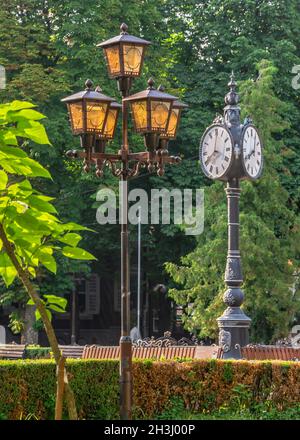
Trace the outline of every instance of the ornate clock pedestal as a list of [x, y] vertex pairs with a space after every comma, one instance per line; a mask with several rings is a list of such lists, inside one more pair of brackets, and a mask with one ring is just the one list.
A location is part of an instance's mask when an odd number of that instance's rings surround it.
[[228, 209], [228, 250], [225, 277], [225, 282], [228, 288], [224, 294], [223, 299], [227, 308], [221, 317], [217, 319], [219, 330], [219, 344], [223, 349], [223, 358], [241, 358], [241, 348], [249, 343], [249, 330], [251, 319], [240, 309], [244, 299], [244, 294], [241, 288], [243, 282], [239, 244], [239, 215], [240, 179], [257, 180], [261, 175], [263, 167], [262, 143], [258, 132], [248, 116], [242, 124], [240, 115], [239, 96], [236, 90], [236, 84], [233, 73], [229, 84], [230, 90], [225, 97], [224, 117], [220, 116], [216, 118], [211, 126], [207, 128], [200, 142], [200, 161], [203, 172], [210, 178], [227, 182], [226, 190]]
[[220, 330], [219, 335], [219, 343], [223, 350], [223, 359], [233, 358], [237, 359], [241, 358], [240, 347], [249, 344], [249, 329], [251, 321], [240, 308], [244, 299], [244, 294], [240, 287], [243, 282], [240, 253], [239, 248], [239, 202], [240, 194], [239, 179], [233, 179], [227, 183], [226, 194], [227, 194], [228, 214], [228, 248], [227, 261], [225, 275], [225, 282], [228, 287], [223, 297], [224, 302], [227, 306], [227, 308], [221, 317], [217, 319], [218, 325]]

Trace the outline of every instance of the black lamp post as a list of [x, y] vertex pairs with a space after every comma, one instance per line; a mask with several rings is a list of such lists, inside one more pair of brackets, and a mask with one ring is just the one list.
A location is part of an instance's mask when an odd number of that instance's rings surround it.
[[251, 320], [240, 307], [243, 303], [244, 294], [241, 288], [243, 281], [239, 243], [239, 233], [240, 229], [239, 216], [240, 180], [245, 179], [255, 180], [259, 178], [263, 170], [262, 151], [262, 144], [257, 130], [248, 116], [242, 124], [240, 118], [239, 96], [236, 90], [236, 83], [232, 72], [229, 84], [230, 90], [225, 99], [224, 117], [217, 117], [212, 125], [205, 131], [200, 144], [200, 160], [203, 172], [210, 178], [228, 182], [226, 190], [228, 210], [228, 246], [227, 261], [225, 273], [225, 282], [228, 288], [224, 293], [223, 300], [227, 307], [222, 316], [217, 319], [219, 330], [219, 343], [223, 349], [223, 358], [241, 358], [240, 347], [247, 345], [249, 340], [249, 329]]
[[[149, 172], [156, 170], [159, 176], [163, 176], [165, 164], [176, 164], [180, 162], [180, 157], [169, 156], [167, 150], [162, 154], [159, 144], [160, 136], [167, 132], [168, 124], [172, 117], [172, 110], [177, 98], [155, 89], [153, 79], [148, 80], [148, 89], [129, 97], [133, 78], [140, 76], [146, 47], [150, 44], [148, 41], [129, 35], [127, 25], [122, 24], [120, 35], [98, 45], [104, 50], [109, 76], [116, 79], [122, 96], [122, 145], [117, 154], [105, 153], [106, 142], [112, 139], [114, 135], [120, 106], [115, 100], [102, 94], [98, 88], [93, 92], [91, 82], [87, 81], [86, 86], [88, 90], [64, 99], [68, 105], [73, 133], [81, 136], [81, 144], [84, 150], [67, 152], [67, 156], [75, 158], [84, 158], [84, 170], [88, 172], [94, 163], [97, 177], [102, 177], [105, 164], [109, 166], [114, 176], [119, 177], [122, 183], [121, 200], [121, 309], [120, 368], [120, 413], [121, 419], [131, 419], [132, 395], [132, 344], [130, 336], [130, 274], [128, 228], [128, 179], [138, 174], [142, 166], [147, 168]], [[129, 150], [128, 137], [128, 103], [131, 106], [135, 131], [144, 135], [147, 151], [135, 153]], [[89, 122], [92, 118], [94, 126], [92, 130]], [[90, 105], [89, 99], [98, 104]], [[76, 102], [76, 108], [73, 112], [72, 107]], [[73, 114], [81, 116], [76, 118]]]

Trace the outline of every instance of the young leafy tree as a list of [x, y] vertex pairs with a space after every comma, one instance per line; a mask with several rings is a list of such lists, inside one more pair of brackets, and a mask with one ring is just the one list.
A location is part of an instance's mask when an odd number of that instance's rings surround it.
[[[247, 181], [242, 183], [241, 208], [241, 249], [244, 278], [245, 304], [246, 313], [252, 318], [251, 340], [268, 342], [282, 336], [286, 336], [293, 320], [300, 307], [298, 286], [295, 281], [299, 266], [299, 218], [293, 211], [289, 197], [280, 180], [283, 164], [282, 154], [287, 149], [279, 136], [289, 126], [283, 116], [287, 108], [286, 104], [276, 97], [273, 88], [273, 83], [276, 69], [269, 61], [263, 61], [258, 65], [259, 75], [258, 80], [243, 82], [241, 89], [243, 116], [250, 114], [261, 133], [264, 147], [265, 166], [262, 178], [254, 183]], [[184, 322], [187, 329], [196, 331], [202, 336], [216, 337], [217, 331], [216, 318], [221, 315], [224, 308], [222, 297], [225, 290], [224, 275], [227, 247], [227, 217], [226, 198], [223, 184], [217, 181], [205, 190], [205, 228], [194, 251], [182, 258], [182, 264], [178, 265], [170, 263], [166, 265], [168, 272], [179, 287], [171, 289], [170, 294], [175, 301], [185, 307]]]
[[[66, 300], [56, 295], [50, 294], [44, 294], [42, 298], [35, 283], [41, 266], [45, 268], [52, 273], [56, 273], [57, 267], [55, 256], [61, 254], [69, 258], [80, 260], [90, 260], [94, 259], [93, 255], [77, 246], [82, 236], [77, 232], [88, 229], [75, 223], [63, 223], [58, 219], [56, 210], [52, 203], [52, 198], [45, 195], [33, 188], [31, 180], [41, 178], [52, 179], [49, 171], [30, 157], [18, 144], [30, 141], [43, 145], [50, 145], [44, 126], [39, 121], [45, 117], [35, 110], [33, 104], [26, 102], [14, 101], [10, 103], [0, 105], [0, 247], [0, 274], [8, 288], [18, 276], [29, 296], [29, 304], [36, 307], [36, 318], [42, 320], [56, 363], [61, 368], [64, 363], [51, 322], [52, 312], [64, 312], [66, 305]], [[64, 371], [64, 388], [70, 419], [77, 419], [76, 407], [72, 390], [68, 382], [66, 371]], [[56, 413], [56, 418], [61, 418], [61, 402], [56, 401], [59, 409]]]

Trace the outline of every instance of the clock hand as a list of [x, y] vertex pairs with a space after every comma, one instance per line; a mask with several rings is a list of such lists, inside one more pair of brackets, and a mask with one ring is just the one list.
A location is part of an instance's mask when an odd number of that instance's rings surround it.
[[214, 152], [217, 152], [216, 148], [217, 140], [218, 136], [217, 135], [215, 139]]

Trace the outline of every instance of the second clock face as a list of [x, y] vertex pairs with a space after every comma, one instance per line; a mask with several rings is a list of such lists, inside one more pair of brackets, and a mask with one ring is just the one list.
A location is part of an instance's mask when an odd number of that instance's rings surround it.
[[231, 165], [233, 154], [233, 143], [231, 135], [227, 129], [221, 125], [213, 125], [206, 130], [201, 141], [200, 148], [200, 159], [203, 171], [209, 178], [216, 179], [222, 178], [226, 173]]
[[254, 126], [250, 125], [244, 129], [242, 137], [243, 161], [244, 168], [247, 176], [253, 179], [257, 179], [260, 175], [262, 171], [263, 162], [262, 155], [262, 147], [259, 135], [257, 131]]

